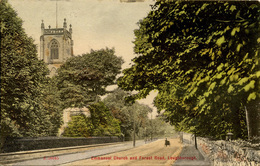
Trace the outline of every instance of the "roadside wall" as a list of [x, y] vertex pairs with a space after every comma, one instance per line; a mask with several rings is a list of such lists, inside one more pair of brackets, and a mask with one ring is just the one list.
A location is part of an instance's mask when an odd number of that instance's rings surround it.
[[44, 149], [53, 148], [67, 147], [74, 146], [78, 146], [94, 144], [110, 143], [115, 142], [119, 142], [122, 140], [117, 137], [99, 137], [83, 138], [79, 138], [59, 137], [41, 137], [39, 138], [24, 138], [8, 139], [3, 147], [4, 153], [11, 152], [23, 151], [32, 150]]
[[[214, 166], [256, 166], [260, 165], [260, 149], [258, 148], [246, 147], [235, 144], [235, 142], [231, 141], [226, 141], [222, 140], [216, 141], [212, 141], [206, 138], [197, 137], [197, 145], [199, 150], [206, 159], [209, 159]], [[194, 138], [193, 134], [183, 133], [183, 140], [185, 143], [189, 143], [194, 144]]]

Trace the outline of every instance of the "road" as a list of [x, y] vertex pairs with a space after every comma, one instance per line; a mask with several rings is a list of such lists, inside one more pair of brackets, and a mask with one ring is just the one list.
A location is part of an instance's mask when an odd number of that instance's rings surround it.
[[[103, 155], [120, 151], [130, 149], [133, 147], [133, 143], [129, 141], [130, 142], [125, 142], [117, 144], [100, 146], [87, 148], [85, 149], [79, 149], [67, 150], [66, 154], [62, 154], [56, 151], [50, 152], [52, 154], [48, 154], [48, 157], [45, 157], [44, 154], [36, 154], [37, 157], [34, 159], [32, 159], [20, 162], [8, 164], [5, 165], [27, 166], [31, 166], [42, 165], [46, 166], [47, 165], [59, 165], [67, 163], [84, 159], [90, 158], [93, 156], [99, 155]], [[143, 140], [140, 140], [135, 142], [137, 147], [145, 144]]]
[[151, 143], [147, 144], [134, 148], [126, 150], [120, 152], [112, 153], [105, 155], [96, 155], [98, 156], [93, 155], [90, 159], [85, 159], [65, 164], [62, 164], [62, 166], [68, 166], [89, 165], [138, 165], [154, 165], [158, 166], [163, 165], [172, 165], [175, 161], [176, 158], [180, 153], [182, 149], [182, 145], [179, 141], [179, 139], [174, 138], [176, 139], [168, 139], [171, 143], [171, 145], [167, 147], [164, 146], [164, 140], [162, 139], [156, 141]]
[[177, 157], [180, 153], [182, 149], [182, 145], [176, 137], [171, 139], [167, 139], [171, 142], [171, 146], [165, 147], [164, 144], [164, 140], [162, 139], [152, 142], [145, 144], [143, 140], [135, 142], [137, 147], [133, 148], [132, 142], [127, 142], [116, 144], [97, 147], [92, 147], [82, 151], [82, 149], [77, 152], [74, 150], [70, 153], [64, 154], [60, 154], [56, 152], [51, 153], [48, 157], [44, 157], [44, 154], [35, 159], [9, 164], [8, 165], [30, 166], [43, 165], [59, 165], [64, 166], [87, 165], [172, 165], [175, 161], [174, 157]]

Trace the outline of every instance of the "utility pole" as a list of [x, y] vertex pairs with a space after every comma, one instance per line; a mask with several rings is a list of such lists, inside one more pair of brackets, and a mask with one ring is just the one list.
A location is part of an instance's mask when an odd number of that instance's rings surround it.
[[151, 113], [151, 120], [150, 118], [151, 122], [151, 130], [152, 128], [151, 133], [151, 142], [153, 139], [153, 130], [152, 117], [152, 111]]
[[133, 133], [134, 131], [133, 135], [134, 133], [133, 138], [133, 147], [135, 147], [135, 118], [134, 120], [134, 128]]
[[196, 133], [198, 121], [197, 121], [196, 117], [194, 117], [193, 122], [194, 127], [194, 131], [195, 145], [196, 150], [197, 148], [197, 137]]
[[135, 135], [136, 126], [135, 119], [135, 106], [133, 106], [133, 124], [134, 122], [133, 127], [133, 147], [135, 147], [135, 140], [136, 142], [135, 138], [136, 140]]
[[[133, 147], [135, 147], [136, 135], [135, 137], [136, 128], [135, 113], [136, 106], [132, 103], [133, 104], [125, 103], [125, 107], [126, 105], [131, 113], [132, 111], [133, 123]], [[129, 92], [127, 92], [127, 95], [129, 96], [132, 94]]]
[[198, 149], [197, 146], [197, 140], [196, 131], [194, 132], [195, 142], [195, 148]]

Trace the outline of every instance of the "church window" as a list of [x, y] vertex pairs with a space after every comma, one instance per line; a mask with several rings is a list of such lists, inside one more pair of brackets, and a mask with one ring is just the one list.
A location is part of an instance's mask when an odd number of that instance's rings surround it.
[[58, 43], [55, 39], [54, 42], [53, 40], [50, 47], [51, 53], [51, 59], [59, 59], [59, 48]]

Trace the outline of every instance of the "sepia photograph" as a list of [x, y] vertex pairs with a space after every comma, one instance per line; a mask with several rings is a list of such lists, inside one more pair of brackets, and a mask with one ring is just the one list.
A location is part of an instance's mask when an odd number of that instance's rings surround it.
[[71, 166], [131, 166], [260, 166], [260, 0], [217, 1], [205, 0], [0, 0], [1, 105], [0, 122], [0, 166], [44, 166], [48, 165]]

